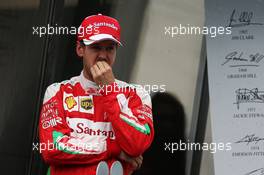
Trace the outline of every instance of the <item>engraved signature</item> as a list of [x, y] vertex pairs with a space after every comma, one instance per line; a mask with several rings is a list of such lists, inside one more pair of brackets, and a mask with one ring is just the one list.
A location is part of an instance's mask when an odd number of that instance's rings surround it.
[[249, 144], [250, 143], [255, 142], [256, 145], [259, 141], [264, 141], [264, 138], [259, 137], [254, 134], [250, 134], [252, 135], [247, 135], [238, 141], [234, 143], [247, 143], [248, 146]]
[[237, 17], [236, 13], [236, 9], [233, 9], [232, 13], [229, 20], [229, 23], [228, 27], [240, 27], [252, 25], [264, 25], [263, 23], [256, 22], [252, 22], [253, 17], [254, 15], [252, 11], [242, 11]]
[[253, 66], [258, 67], [262, 60], [263, 60], [264, 56], [264, 55], [263, 55], [259, 53], [251, 54], [247, 57], [243, 57], [244, 53], [243, 52], [231, 51], [233, 52], [229, 53], [225, 56], [225, 60], [221, 65], [223, 66], [229, 63], [229, 67], [240, 67], [245, 66], [243, 67], [249, 66]]
[[264, 175], [264, 168], [261, 168], [254, 170], [245, 174], [246, 175]]
[[236, 95], [236, 102], [233, 104], [236, 104], [238, 109], [239, 109], [240, 102], [241, 103], [264, 103], [264, 91], [259, 91], [258, 88], [250, 89], [252, 90], [245, 88], [240, 88], [235, 91]]

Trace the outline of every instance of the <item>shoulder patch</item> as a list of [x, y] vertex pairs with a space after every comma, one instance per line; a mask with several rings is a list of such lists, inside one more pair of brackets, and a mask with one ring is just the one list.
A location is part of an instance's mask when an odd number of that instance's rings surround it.
[[57, 82], [52, 84], [47, 87], [44, 97], [43, 103], [47, 102], [48, 100], [54, 96], [55, 96], [55, 94], [59, 91], [61, 86], [63, 85], [67, 85], [68, 84], [74, 86], [78, 81], [76, 80], [79, 80], [75, 77], [74, 77], [69, 80], [65, 80], [61, 82]]

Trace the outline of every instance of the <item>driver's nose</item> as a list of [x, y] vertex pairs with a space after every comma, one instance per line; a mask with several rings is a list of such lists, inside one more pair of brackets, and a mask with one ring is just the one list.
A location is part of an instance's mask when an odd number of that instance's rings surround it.
[[107, 61], [107, 52], [105, 48], [103, 47], [102, 46], [98, 54], [98, 61]]

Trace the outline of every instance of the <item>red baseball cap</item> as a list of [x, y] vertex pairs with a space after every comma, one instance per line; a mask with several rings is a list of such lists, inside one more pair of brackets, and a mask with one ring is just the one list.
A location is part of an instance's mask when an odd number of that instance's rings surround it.
[[111, 40], [115, 42], [120, 45], [122, 45], [120, 41], [120, 33], [121, 29], [118, 21], [115, 19], [111, 17], [100, 14], [96, 15], [94, 15], [86, 17], [82, 22], [79, 28], [78, 29], [77, 40], [79, 41], [83, 41], [84, 45], [89, 45], [99, 41], [106, 40]]

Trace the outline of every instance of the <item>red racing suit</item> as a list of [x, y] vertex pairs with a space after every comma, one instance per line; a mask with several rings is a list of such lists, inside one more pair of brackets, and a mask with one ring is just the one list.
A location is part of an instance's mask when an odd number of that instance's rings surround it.
[[[153, 139], [154, 133], [152, 116], [151, 101], [149, 94], [137, 86], [132, 86], [124, 82], [117, 80], [112, 84], [103, 88], [99, 88], [94, 82], [87, 80], [82, 74], [60, 83], [54, 83], [47, 88], [44, 98], [39, 123], [40, 151], [45, 162], [50, 165], [50, 175], [95, 175], [98, 163], [103, 160], [107, 162], [109, 166], [115, 161], [122, 150], [130, 156], [135, 157], [141, 155], [150, 145]], [[131, 169], [128, 163], [121, 161], [124, 169], [124, 174], [127, 175]]]

